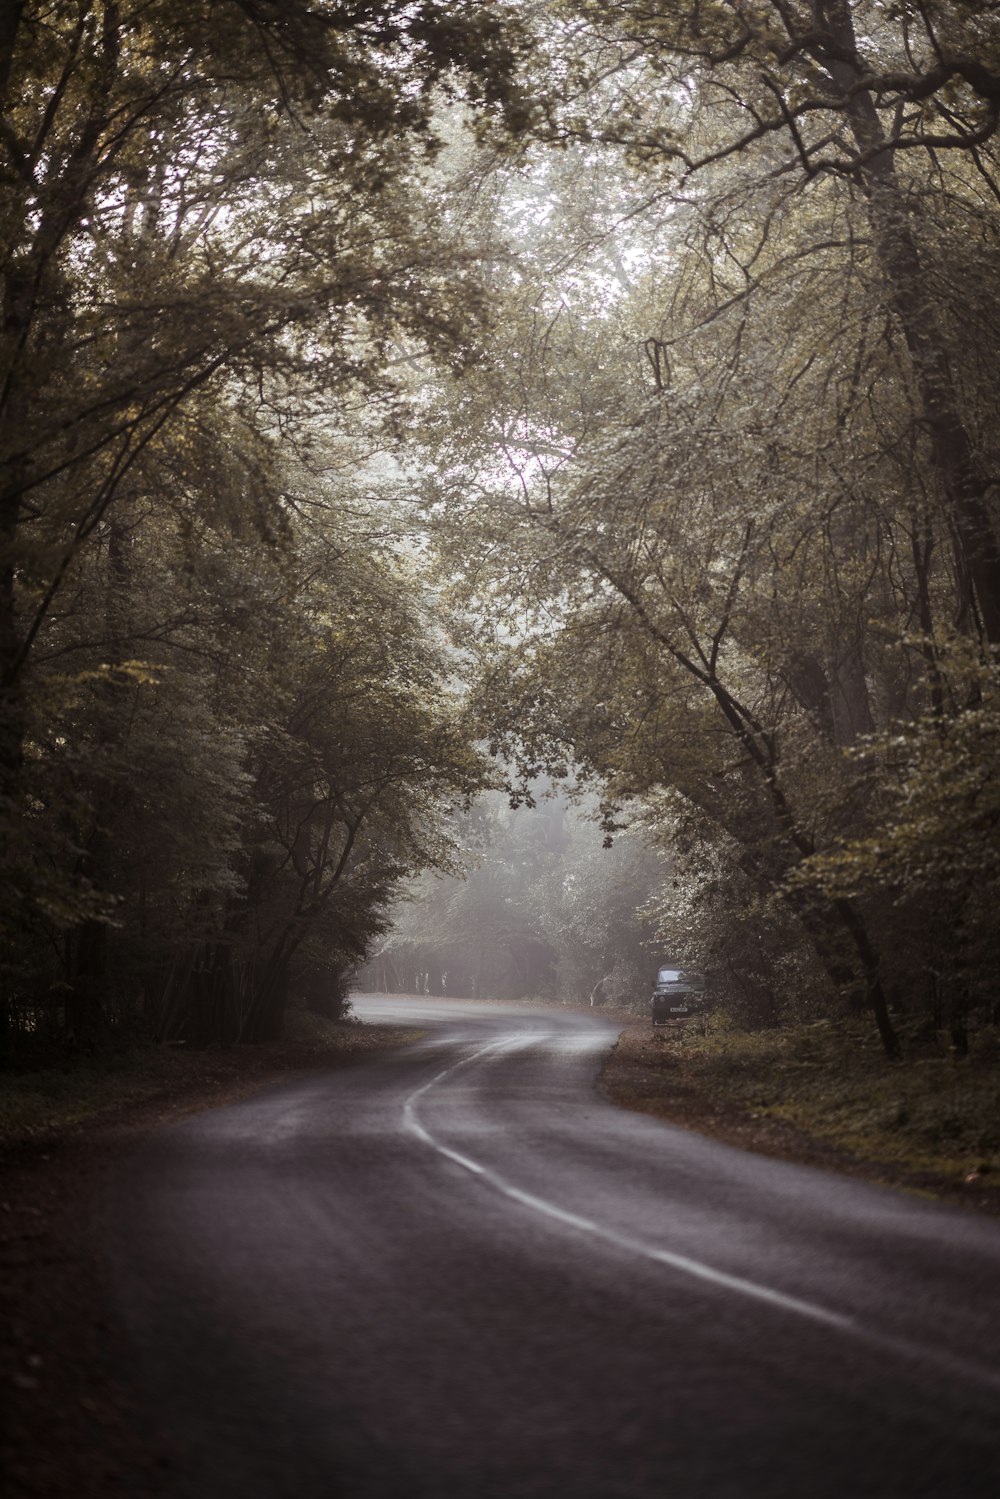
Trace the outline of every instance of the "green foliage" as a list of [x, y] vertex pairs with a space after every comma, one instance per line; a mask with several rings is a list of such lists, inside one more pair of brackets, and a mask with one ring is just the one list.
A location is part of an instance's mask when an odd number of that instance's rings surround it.
[[[786, 4], [424, 3], [29, 3], [0, 21], [3, 334], [0, 344], [0, 794], [3, 973], [17, 1026], [66, 1029], [85, 1045], [125, 1021], [202, 1039], [274, 1035], [290, 998], [336, 1014], [351, 970], [376, 944], [417, 982], [501, 993], [635, 990], [648, 940], [713, 973], [730, 1006], [757, 1027], [868, 1004], [890, 1056], [912, 1021], [966, 1036], [991, 1015], [996, 987], [996, 645], [1000, 637], [1000, 548], [995, 484], [1000, 278], [997, 19], [969, 7], [817, 3], [808, 29]], [[594, 793], [610, 851], [589, 845], [571, 818], [551, 843], [543, 814], [455, 813], [493, 780], [477, 742], [509, 764], [522, 805], [543, 774]], [[424, 869], [454, 875], [475, 839], [490, 853], [464, 886], [445, 879], [389, 934], [391, 897]]]
[[970, 1057], [958, 1058], [948, 1049], [946, 1036], [925, 1038], [903, 1066], [887, 1069], [876, 1042], [857, 1024], [788, 1024], [780, 1030], [750, 1033], [713, 1021], [705, 1037], [692, 1031], [674, 1039], [626, 1031], [603, 1079], [617, 1102], [668, 1118], [676, 1117], [679, 1096], [697, 1098], [709, 1126], [721, 1116], [737, 1126], [741, 1115], [755, 1121], [765, 1146], [781, 1146], [781, 1137], [767, 1131], [768, 1123], [790, 1124], [816, 1142], [843, 1152], [890, 1176], [897, 1169], [928, 1176], [927, 1186], [944, 1181], [958, 1187], [974, 1172], [980, 1188], [995, 1189], [1000, 1183], [1000, 1133], [997, 1128], [998, 1087], [995, 1069], [996, 1031], [990, 1027], [973, 1032]]
[[969, 1015], [988, 1013], [995, 984], [995, 759], [988, 661], [1000, 633], [1000, 557], [995, 487], [997, 310], [1000, 306], [995, 22], [943, 7], [817, 6], [805, 31], [785, 5], [566, 5], [541, 15], [536, 65], [557, 82], [533, 133], [541, 144], [495, 182], [493, 208], [507, 244], [491, 275], [500, 312], [493, 361], [474, 370], [438, 421], [426, 501], [458, 607], [473, 609], [480, 719], [494, 746], [530, 777], [572, 770], [601, 790], [609, 832], [630, 816], [674, 852], [674, 880], [650, 905], [664, 940], [716, 971], [752, 1023], [869, 1005], [888, 1055], [900, 1051], [892, 1014], [920, 1013], [961, 1033]]
[[273, 1037], [291, 993], [335, 1014], [343, 1002], [345, 972], [381, 928], [393, 888], [419, 868], [450, 865], [445, 813], [481, 787], [484, 774], [448, 680], [452, 666], [428, 630], [427, 604], [381, 494], [406, 389], [390, 372], [400, 346], [447, 369], [468, 361], [482, 314], [464, 246], [440, 228], [436, 123], [446, 106], [517, 112], [510, 48], [498, 33], [501, 16], [469, 5], [203, 4], [26, 4], [0, 21], [3, 336], [0, 345], [0, 966], [4, 977], [0, 1030], [24, 1042], [59, 1033], [85, 1049], [127, 1028], [206, 1041]]
[[868, 830], [810, 858], [796, 873], [799, 881], [838, 895], [852, 896], [871, 890], [885, 891], [896, 899], [925, 895], [961, 903], [996, 885], [1000, 868], [1000, 674], [993, 658], [982, 658], [959, 639], [937, 653], [936, 666], [942, 686], [946, 684], [953, 707], [946, 713], [937, 708], [908, 721], [893, 723], [883, 734], [871, 736], [849, 750], [849, 762], [859, 777], [879, 777], [883, 794], [870, 810]]

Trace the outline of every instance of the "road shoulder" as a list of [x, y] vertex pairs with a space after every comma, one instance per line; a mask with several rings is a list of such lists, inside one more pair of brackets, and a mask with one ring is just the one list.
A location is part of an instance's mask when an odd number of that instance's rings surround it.
[[[879, 1136], [873, 1137], [871, 1150], [850, 1149], [820, 1126], [811, 1130], [780, 1114], [780, 1099], [776, 1098], [774, 1074], [761, 1066], [756, 1076], [745, 1058], [739, 1087], [726, 1086], [726, 1068], [708, 1066], [695, 1047], [689, 1047], [680, 1033], [652, 1032], [648, 1019], [622, 1016], [623, 1027], [617, 1043], [601, 1070], [600, 1092], [615, 1105], [688, 1129], [743, 1149], [836, 1172], [993, 1215], [1000, 1215], [1000, 1190], [995, 1177], [981, 1177], [976, 1170], [976, 1157], [970, 1156], [966, 1168], [943, 1170], [890, 1158], [878, 1150]], [[753, 1107], [746, 1099], [768, 1092], [769, 1101]]]

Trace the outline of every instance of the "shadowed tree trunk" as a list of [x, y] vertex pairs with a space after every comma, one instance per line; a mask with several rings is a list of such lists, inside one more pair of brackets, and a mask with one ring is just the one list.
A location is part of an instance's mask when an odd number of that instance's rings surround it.
[[830, 56], [822, 44], [813, 52], [847, 102], [846, 113], [862, 159], [860, 176], [867, 192], [873, 239], [886, 284], [889, 304], [902, 330], [920, 396], [934, 464], [960, 556], [960, 572], [968, 570], [986, 639], [1000, 642], [1000, 549], [989, 507], [996, 488], [977, 453], [962, 415], [961, 404], [944, 334], [911, 225], [912, 210], [901, 187], [893, 158], [872, 94], [859, 85], [868, 70], [858, 50], [851, 9], [846, 0], [830, 0], [824, 8], [838, 55]]

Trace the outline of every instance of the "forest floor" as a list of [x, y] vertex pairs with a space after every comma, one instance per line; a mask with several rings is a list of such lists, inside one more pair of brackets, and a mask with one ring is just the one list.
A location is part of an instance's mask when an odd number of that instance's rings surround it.
[[[130, 1396], [113, 1375], [117, 1337], [110, 1290], [92, 1226], [106, 1181], [125, 1150], [145, 1133], [189, 1113], [238, 1100], [300, 1072], [350, 1066], [374, 1049], [402, 1044], [420, 1034], [411, 1029], [311, 1022], [304, 1016], [293, 1039], [276, 1046], [187, 1051], [168, 1048], [3, 1077], [0, 1093], [0, 1317], [10, 1334], [0, 1345], [0, 1486], [10, 1499], [155, 1499], [163, 1487], [137, 1432]], [[987, 1149], [1000, 1116], [1000, 1072], [981, 1058], [929, 1057], [893, 1069], [859, 1039], [812, 1026], [781, 1035], [650, 1031], [648, 1020], [605, 1011], [624, 1028], [602, 1074], [601, 1087], [613, 1102], [745, 1148], [846, 1173], [990, 1212], [1000, 1212], [1000, 1152]]]
[[624, 1018], [624, 1029], [602, 1072], [601, 1089], [612, 1102], [750, 1150], [832, 1170], [994, 1214], [1000, 1214], [1000, 1072], [992, 1036], [980, 1038], [969, 1057], [954, 1057], [935, 1039], [908, 1047], [907, 1061], [890, 1065], [862, 1025], [833, 1026], [826, 1022], [777, 1031], [746, 1034], [711, 1026], [704, 1037], [690, 1026], [652, 1030], [648, 1019]]

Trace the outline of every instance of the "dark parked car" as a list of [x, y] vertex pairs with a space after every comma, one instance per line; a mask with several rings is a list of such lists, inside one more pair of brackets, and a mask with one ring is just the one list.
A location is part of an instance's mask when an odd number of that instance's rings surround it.
[[651, 1002], [653, 1026], [673, 1021], [684, 1021], [694, 1018], [701, 1019], [703, 1030], [707, 1011], [706, 985], [703, 976], [687, 969], [668, 964], [661, 966], [658, 970]]

